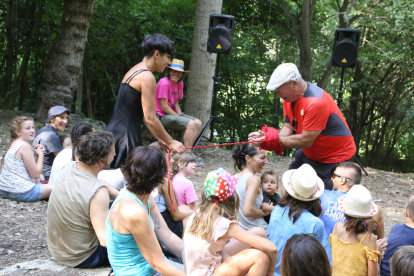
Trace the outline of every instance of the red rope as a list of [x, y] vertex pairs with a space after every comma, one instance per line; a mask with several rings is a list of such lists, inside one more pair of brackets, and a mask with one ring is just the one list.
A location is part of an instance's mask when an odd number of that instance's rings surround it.
[[[175, 208], [173, 200], [171, 196], [170, 190], [171, 188], [171, 164], [170, 159], [172, 150], [170, 148], [168, 151], [168, 194], [170, 198], [171, 203], [174, 212], [176, 211]], [[255, 142], [253, 141], [248, 141], [246, 142], [239, 142], [233, 143], [219, 144], [203, 146], [193, 147], [189, 147], [185, 149], [188, 149], [203, 148], [221, 146], [226, 146], [251, 143]], [[257, 141], [262, 143], [262, 149], [263, 147], [263, 142], [266, 142], [275, 141], [275, 139], [277, 139], [276, 144], [278, 140], [280, 142], [277, 135], [277, 137], [276, 138], [268, 139], [260, 141]], [[283, 151], [283, 146], [282, 149]]]
[[171, 195], [170, 191], [171, 187], [171, 161], [170, 163], [171, 154], [172, 150], [170, 148], [168, 151], [168, 194], [170, 198], [173, 209], [173, 212], [175, 212], [175, 208]]
[[261, 129], [264, 133], [265, 131], [265, 136], [268, 140], [263, 141], [260, 148], [265, 150], [274, 152], [276, 154], [281, 156], [283, 155], [283, 151], [284, 149], [279, 139], [279, 136], [280, 130], [276, 129], [272, 127], [267, 127], [267, 125], [263, 125], [262, 129]]

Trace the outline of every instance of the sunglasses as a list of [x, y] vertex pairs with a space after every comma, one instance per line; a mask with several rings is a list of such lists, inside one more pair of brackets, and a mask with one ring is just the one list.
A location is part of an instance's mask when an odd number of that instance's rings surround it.
[[293, 117], [292, 123], [291, 123], [294, 129], [293, 130], [293, 134], [294, 134], [298, 133], [296, 131], [296, 129], [298, 125], [298, 124], [297, 120], [294, 118]]
[[339, 175], [334, 172], [332, 172], [332, 178], [339, 177], [337, 178], [342, 178], [342, 177], [346, 179], [353, 180], [352, 178], [347, 177]]

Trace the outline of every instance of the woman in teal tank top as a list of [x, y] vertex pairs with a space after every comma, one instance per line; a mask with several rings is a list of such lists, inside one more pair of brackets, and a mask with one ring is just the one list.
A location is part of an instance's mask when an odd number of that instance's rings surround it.
[[164, 151], [156, 148], [136, 147], [131, 153], [126, 161], [125, 167], [121, 169], [128, 184], [121, 192], [113, 204], [105, 224], [105, 234], [109, 260], [116, 275], [138, 275], [142, 276], [165, 275], [185, 275], [180, 264], [175, 263], [165, 258], [158, 241], [159, 240], [178, 256], [181, 256], [182, 240], [170, 231], [159, 211], [150, 192], [162, 182], [167, 173], [167, 162]]

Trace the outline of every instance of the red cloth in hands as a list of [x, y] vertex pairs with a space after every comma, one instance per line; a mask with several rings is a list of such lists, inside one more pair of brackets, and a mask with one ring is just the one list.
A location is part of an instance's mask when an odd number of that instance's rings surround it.
[[265, 137], [264, 142], [262, 142], [260, 149], [263, 149], [268, 151], [272, 151], [278, 155], [283, 156], [283, 151], [284, 149], [279, 139], [279, 136], [280, 130], [276, 129], [272, 127], [268, 127], [267, 125], [263, 125], [261, 129], [265, 133]]

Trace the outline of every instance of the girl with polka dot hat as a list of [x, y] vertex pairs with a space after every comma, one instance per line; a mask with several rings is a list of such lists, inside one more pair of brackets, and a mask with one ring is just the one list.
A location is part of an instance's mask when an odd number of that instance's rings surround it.
[[202, 201], [197, 208], [195, 213], [189, 218], [183, 240], [184, 244], [183, 253], [187, 275], [265, 275], [273, 275], [277, 258], [277, 250], [275, 245], [266, 239], [266, 234], [264, 230], [258, 227], [247, 231], [239, 226], [237, 220], [237, 211], [239, 207], [239, 199], [235, 190], [238, 182], [236, 178], [221, 168], [209, 173], [204, 183], [204, 190], [202, 196]]

